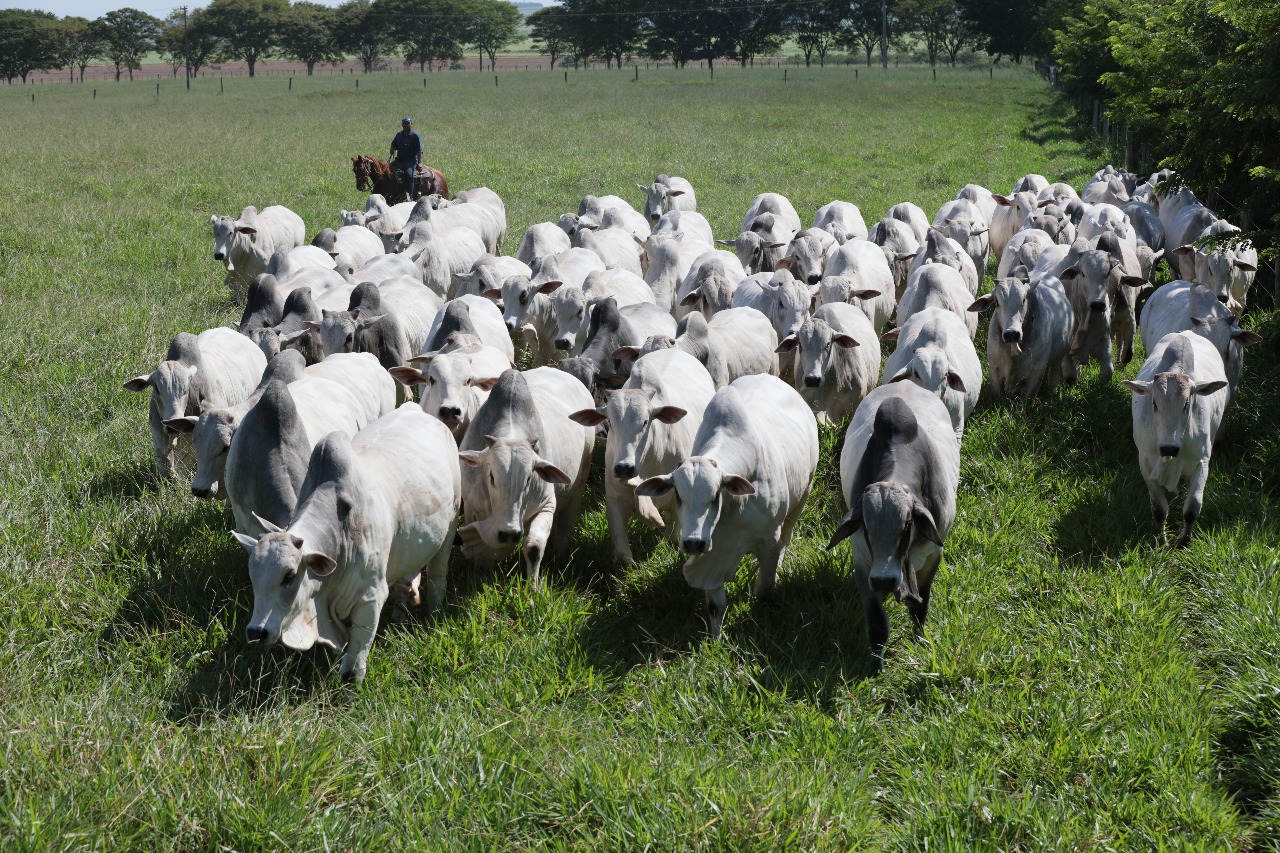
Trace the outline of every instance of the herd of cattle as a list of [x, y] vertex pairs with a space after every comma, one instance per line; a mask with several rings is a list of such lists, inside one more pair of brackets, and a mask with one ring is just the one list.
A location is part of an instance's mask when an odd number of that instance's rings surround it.
[[[837, 200], [820, 208], [807, 229], [786, 197], [765, 192], [754, 199], [734, 240], [715, 240], [688, 181], [662, 175], [646, 187], [643, 213], [618, 196], [587, 196], [576, 213], [528, 227], [515, 257], [499, 255], [507, 226], [504, 202], [486, 187], [389, 207], [378, 195], [306, 244], [302, 219], [279, 205], [212, 219], [215, 250], [245, 311], [239, 326], [177, 336], [162, 364], [124, 387], [150, 393], [150, 426], [158, 473], [175, 477], [174, 451], [194, 455], [193, 494], [227, 499], [248, 558], [255, 600], [247, 639], [305, 650], [318, 642], [343, 651], [342, 676], [359, 682], [390, 589], [435, 608], [442, 601], [452, 545], [473, 561], [492, 562], [521, 547], [527, 575], [537, 585], [545, 553], [567, 554], [597, 439], [603, 436], [607, 519], [617, 564], [632, 563], [627, 521], [634, 515], [663, 528], [687, 557], [683, 575], [705, 594], [710, 634], [719, 635], [726, 607], [725, 587], [748, 552], [758, 559], [755, 593], [768, 594], [819, 465], [818, 421], [848, 424], [839, 463], [846, 513], [830, 543], [849, 538], [874, 668], [881, 668], [888, 628], [883, 601], [893, 595], [922, 627], [946, 536], [955, 518], [962, 434], [984, 380], [975, 341], [980, 313], [991, 310], [985, 355], [993, 395], [1032, 398], [1096, 359], [1104, 383], [1132, 358], [1138, 331], [1148, 358], [1133, 381], [1133, 433], [1156, 520], [1163, 530], [1170, 493], [1190, 481], [1178, 544], [1187, 544], [1199, 513], [1211, 452], [1240, 377], [1243, 348], [1260, 339], [1237, 323], [1258, 261], [1248, 244], [1200, 239], [1236, 230], [1160, 173], [1144, 181], [1107, 166], [1081, 190], [1028, 174], [1005, 196], [968, 184], [930, 220], [914, 203], [897, 204], [869, 230], [855, 205]], [[1137, 324], [1136, 299], [1152, 288], [1152, 267], [1163, 258], [1176, 279], [1150, 294]], [[981, 287], [990, 256], [998, 261], [992, 289]], [[881, 340], [897, 341], [882, 369]]]

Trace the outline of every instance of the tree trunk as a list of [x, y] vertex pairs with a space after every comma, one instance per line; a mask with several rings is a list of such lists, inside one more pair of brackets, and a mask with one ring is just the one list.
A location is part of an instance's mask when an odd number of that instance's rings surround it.
[[256, 60], [250, 58], [247, 62], [248, 70], [248, 75], [251, 79], [255, 76], [255, 72]]
[[122, 71], [121, 65], [118, 62], [115, 66], [116, 77], [115, 75], [116, 82], [120, 82]]
[[307, 61], [307, 76], [313, 76], [314, 69], [315, 63], [314, 61]]

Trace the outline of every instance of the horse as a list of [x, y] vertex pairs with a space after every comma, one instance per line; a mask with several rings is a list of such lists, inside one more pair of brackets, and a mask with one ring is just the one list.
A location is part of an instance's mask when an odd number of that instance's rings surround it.
[[357, 190], [378, 193], [384, 196], [389, 205], [428, 195], [437, 194], [447, 198], [448, 192], [447, 179], [443, 173], [425, 164], [421, 166], [417, 175], [415, 198], [408, 200], [402, 184], [387, 162], [379, 158], [366, 155], [351, 157]]

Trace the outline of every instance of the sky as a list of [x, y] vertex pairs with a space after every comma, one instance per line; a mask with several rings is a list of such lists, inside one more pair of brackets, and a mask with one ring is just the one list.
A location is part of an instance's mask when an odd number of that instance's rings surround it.
[[[171, 0], [24, 0], [0, 0], [0, 8], [17, 8], [41, 10], [51, 12], [61, 17], [78, 16], [92, 20], [101, 17], [111, 11], [126, 7], [136, 8], [163, 20], [174, 8], [180, 8], [182, 3]], [[208, 0], [194, 0], [187, 4], [191, 9], [208, 5]], [[332, 6], [340, 5], [343, 0], [315, 0], [323, 5]], [[541, 0], [544, 4], [552, 0]]]

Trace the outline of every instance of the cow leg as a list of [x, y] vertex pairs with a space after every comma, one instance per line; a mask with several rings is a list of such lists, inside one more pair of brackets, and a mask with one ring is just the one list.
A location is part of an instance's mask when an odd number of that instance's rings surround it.
[[617, 477], [606, 473], [606, 517], [613, 549], [615, 566], [628, 567], [635, 563], [629, 544], [627, 524], [632, 513], [626, 493], [626, 482]]
[[359, 685], [363, 680], [367, 670], [367, 659], [375, 637], [381, 610], [388, 596], [388, 588], [383, 581], [377, 587], [371, 600], [360, 600], [353, 608], [350, 615], [350, 636], [340, 669], [342, 680], [346, 683]]
[[1188, 547], [1190, 542], [1195, 525], [1202, 508], [1204, 489], [1207, 481], [1209, 461], [1206, 457], [1197, 465], [1190, 478], [1188, 490], [1188, 496], [1183, 509], [1183, 529], [1175, 541], [1174, 547], [1181, 548]]
[[541, 567], [555, 516], [553, 508], [539, 511], [529, 523], [523, 551], [526, 569], [526, 576], [536, 590], [541, 588]]
[[1147, 479], [1146, 483], [1148, 488], [1152, 512], [1158, 535], [1163, 535], [1164, 528], [1167, 520], [1169, 506], [1166, 494], [1162, 485], [1154, 479]]
[[711, 639], [718, 640], [721, 636], [724, 618], [727, 607], [727, 594], [723, 585], [713, 589], [705, 590], [705, 602], [708, 625], [708, 634]]
[[870, 653], [870, 663], [873, 674], [878, 674], [884, 669], [884, 649], [888, 636], [888, 622], [881, 597], [871, 589], [868, 571], [861, 569], [854, 569], [863, 608]]
[[917, 589], [921, 600], [918, 604], [908, 604], [907, 608], [914, 621], [915, 633], [917, 637], [923, 636], [925, 623], [929, 607], [931, 587], [941, 560], [941, 554], [930, 556], [923, 567], [916, 572]]
[[1097, 356], [1100, 366], [1100, 381], [1104, 384], [1110, 383], [1113, 375], [1112, 350], [1110, 340], [1104, 337], [1101, 344]]
[[753, 587], [753, 595], [758, 599], [764, 599], [770, 597], [775, 589], [777, 572], [786, 547], [779, 542], [775, 541], [766, 543], [754, 551], [758, 564], [758, 568]]
[[452, 533], [444, 541], [418, 577], [426, 579], [425, 598], [429, 614], [433, 616], [439, 613], [442, 607], [446, 589]]
[[1078, 368], [1074, 359], [1070, 354], [1063, 357], [1061, 364], [1061, 375], [1066, 385], [1071, 386], [1076, 382], [1078, 373]]

